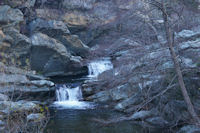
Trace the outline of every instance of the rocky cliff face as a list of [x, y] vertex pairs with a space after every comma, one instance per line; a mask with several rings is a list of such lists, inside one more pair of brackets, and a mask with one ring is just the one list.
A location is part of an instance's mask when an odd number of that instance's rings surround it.
[[[187, 113], [176, 79], [170, 54], [166, 44], [162, 15], [156, 8], [142, 0], [44, 0], [30, 0], [8, 1], [2, 0], [0, 8], [0, 36], [1, 62], [8, 65], [14, 64], [20, 67], [27, 67], [46, 77], [63, 76], [70, 76], [87, 75], [86, 63], [92, 59], [99, 57], [111, 57], [114, 68], [99, 75], [98, 81], [86, 82], [82, 87], [86, 100], [108, 103], [117, 110], [128, 113], [132, 113], [139, 110], [147, 110], [156, 109], [151, 119], [145, 119], [147, 123], [156, 125], [156, 121], [162, 121], [163, 126], [170, 126], [169, 123], [173, 123], [190, 120]], [[200, 73], [199, 69], [200, 63], [200, 14], [199, 1], [192, 1], [188, 0], [180, 1], [170, 1], [172, 6], [169, 10], [170, 20], [174, 25], [175, 37], [175, 47], [184, 75], [184, 79], [189, 92], [196, 109], [198, 110], [200, 104], [198, 100], [199, 99]], [[23, 81], [17, 81], [17, 77], [6, 82], [21, 82], [18, 85], [30, 84], [32, 90], [42, 90], [44, 84], [51, 88], [50, 82], [40, 78], [35, 81], [35, 77], [39, 75], [31, 74], [34, 79], [27, 79], [28, 74], [16, 73]], [[173, 13], [174, 9], [179, 13]]]

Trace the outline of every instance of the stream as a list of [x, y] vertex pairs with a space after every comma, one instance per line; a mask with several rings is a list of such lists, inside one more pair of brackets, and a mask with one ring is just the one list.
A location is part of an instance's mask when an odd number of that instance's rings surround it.
[[[50, 110], [51, 118], [49, 122], [45, 131], [45, 133], [139, 133], [144, 131], [141, 127], [130, 122], [123, 122], [109, 126], [103, 126], [99, 123], [96, 123], [91, 119], [96, 118], [105, 119], [117, 117], [121, 115], [120, 113], [107, 109], [101, 107], [96, 103], [89, 102], [83, 101], [82, 92], [80, 88], [80, 83], [76, 84], [72, 83], [68, 83], [66, 80], [66, 84], [64, 84], [58, 85], [58, 89], [56, 91], [56, 98], [57, 100], [50, 106]], [[113, 68], [113, 66], [110, 60], [106, 58], [100, 60], [94, 61], [88, 64], [89, 74], [87, 77], [90, 80], [97, 80], [98, 75], [103, 72], [105, 71]]]

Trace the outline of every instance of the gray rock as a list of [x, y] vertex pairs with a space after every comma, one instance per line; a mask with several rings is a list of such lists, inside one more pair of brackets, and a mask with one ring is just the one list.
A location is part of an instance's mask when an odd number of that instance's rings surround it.
[[97, 0], [86, 0], [88, 1], [80, 0], [64, 0], [63, 3], [63, 7], [67, 9], [74, 9], [87, 10], [92, 9], [93, 5], [96, 1]]
[[163, 127], [165, 127], [169, 124], [168, 121], [165, 120], [161, 117], [151, 117], [153, 118], [149, 118], [145, 120], [145, 121], [154, 126], [162, 128]]
[[13, 41], [11, 43], [10, 41], [11, 45], [9, 48], [6, 52], [11, 52], [15, 54], [17, 56], [18, 56], [19, 61], [22, 66], [26, 66], [30, 64], [28, 64], [30, 59], [29, 60], [30, 55], [31, 41], [28, 37], [22, 34], [16, 29], [12, 27], [8, 27], [10, 28], [4, 28], [4, 32], [7, 36], [11, 37]]
[[14, 74], [27, 75], [25, 74], [30, 75], [28, 74], [33, 75], [36, 73], [33, 71], [28, 71], [18, 68], [14, 66], [7, 66], [1, 62], [0, 61], [0, 65], [1, 69], [0, 72], [7, 74]]
[[188, 118], [189, 118], [189, 116], [186, 105], [184, 101], [177, 100], [173, 100], [169, 102], [162, 108], [163, 110], [163, 115], [162, 117], [168, 121], [172, 122], [176, 122], [178, 120], [184, 120]]
[[41, 33], [37, 33], [31, 36], [31, 40], [33, 48], [38, 46], [39, 47], [44, 47], [47, 49], [45, 50], [51, 49], [51, 50], [56, 52], [61, 55], [67, 57], [65, 58], [69, 58], [71, 56], [69, 52], [67, 50], [63, 45], [63, 44], [60, 43], [54, 39], [53, 39], [46, 35]]
[[31, 53], [30, 51], [31, 57], [31, 61], [30, 59], [32, 69], [38, 71], [42, 73], [46, 76], [48, 77], [51, 76], [59, 76], [57, 75], [68, 76], [79, 75], [87, 73], [85, 67], [81, 65], [83, 64], [81, 62], [82, 58], [81, 57], [73, 56], [70, 53], [63, 44], [60, 43], [56, 40], [47, 36], [47, 35], [40, 33], [35, 33], [31, 38], [32, 44]]
[[12, 22], [18, 23], [22, 21], [23, 21], [23, 13], [18, 9], [13, 9], [9, 6], [5, 5], [4, 6], [0, 6], [0, 23], [3, 24], [14, 23]]
[[[32, 69], [42, 72], [48, 73], [53, 72], [60, 72], [60, 73], [64, 72], [69, 64], [71, 56], [67, 49], [60, 43], [44, 34], [40, 33], [35, 33], [31, 38], [32, 42], [31, 59], [31, 65]], [[38, 63], [39, 62], [41, 63]]]
[[37, 75], [29, 73], [27, 74], [26, 75], [29, 80], [47, 80], [47, 78], [41, 75]]
[[200, 48], [200, 38], [195, 39], [197, 40], [193, 40], [185, 42], [184, 42], [178, 45], [180, 50], [183, 50], [191, 48], [196, 49]]
[[198, 26], [196, 27], [194, 27], [190, 30], [188, 30], [184, 29], [176, 34], [175, 33], [176, 37], [175, 35], [176, 39], [187, 39], [195, 37], [198, 37], [200, 34], [200, 30], [199, 32], [200, 27]]
[[9, 97], [6, 95], [0, 93], [0, 101], [5, 101], [9, 100]]
[[7, 84], [11, 83], [20, 84], [21, 82], [21, 84], [29, 82], [25, 75], [15, 74], [6, 74], [2, 73], [1, 76], [0, 80], [0, 84]]
[[35, 80], [30, 82], [33, 83], [31, 84], [38, 86], [47, 86], [51, 87], [55, 85], [53, 82], [45, 80]]
[[51, 37], [56, 38], [59, 36], [64, 35], [66, 35], [70, 33], [70, 32], [67, 27], [66, 24], [65, 25], [62, 21], [50, 20], [46, 20], [38, 18], [38, 19], [35, 20], [31, 22], [29, 26], [30, 28], [30, 32], [33, 33], [40, 32], [44, 34], [46, 34]]
[[91, 100], [97, 102], [107, 102], [111, 100], [111, 98], [108, 91], [103, 91], [99, 92], [87, 98], [87, 100]]
[[187, 68], [193, 68], [197, 67], [197, 64], [195, 62], [194, 63], [192, 59], [188, 58], [181, 57], [181, 65]]
[[191, 37], [197, 34], [193, 31], [189, 30], [182, 30], [182, 31], [178, 33], [176, 37], [179, 38], [186, 38]]
[[186, 125], [188, 126], [184, 126], [176, 133], [200, 133], [200, 128], [194, 125]]
[[110, 93], [112, 100], [116, 101], [119, 100], [125, 99], [131, 96], [134, 92], [132, 86], [129, 85], [131, 84], [123, 84], [125, 85], [121, 85], [117, 87], [110, 90]]
[[118, 103], [115, 107], [116, 110], [122, 111], [129, 107], [133, 105], [136, 105], [142, 102], [143, 99], [140, 94], [136, 94], [130, 97], [131, 98], [126, 99], [121, 102]]
[[4, 116], [2, 115], [0, 115], [0, 120], [4, 120]]
[[5, 122], [1, 120], [0, 121], [0, 131], [3, 131], [1, 132], [5, 131]]
[[167, 48], [165, 49], [159, 49], [156, 51], [151, 52], [144, 57], [145, 58], [148, 60], [149, 59], [156, 59], [163, 56], [168, 57], [170, 57], [170, 52]]
[[47, 85], [43, 86], [34, 85], [30, 83], [31, 84], [25, 84], [19, 85], [21, 84], [2, 85], [0, 87], [0, 93], [4, 93], [6, 94], [14, 100], [24, 99], [31, 100], [35, 100], [43, 102], [52, 102], [50, 101], [54, 100], [55, 94], [55, 89], [57, 89], [53, 86], [54, 87], [46, 86]]
[[25, 5], [25, 7], [31, 8], [32, 6], [33, 8], [36, 2], [36, 0], [27, 0], [24, 5]]
[[71, 50], [72, 54], [77, 55], [79, 55], [83, 56], [87, 54], [89, 49], [89, 47], [84, 44], [79, 38], [78, 36], [74, 35], [70, 35], [70, 30], [69, 32], [68, 28], [65, 23], [62, 22], [64, 21], [47, 20], [41, 19], [37, 19], [33, 21], [32, 21], [29, 26], [32, 34], [35, 33], [40, 32], [60, 41], [67, 49]]
[[5, 121], [4, 123], [1, 119], [0, 122], [0, 127], [1, 127], [5, 125]]
[[10, 113], [21, 112], [27, 112], [32, 111], [36, 109], [38, 109], [39, 106], [38, 106], [32, 102], [28, 101], [20, 101], [16, 102], [8, 101], [0, 101], [0, 112], [2, 112], [6, 114]]
[[140, 120], [138, 119], [143, 120], [145, 119], [153, 116], [155, 114], [151, 111], [153, 110], [147, 111], [142, 111], [144, 110], [134, 113], [132, 116], [129, 116], [134, 120]]
[[19, 50], [19, 48], [23, 49], [21, 51], [27, 52], [29, 51], [28, 48], [30, 48], [31, 44], [31, 40], [26, 36], [20, 33], [19, 30], [18, 30], [13, 27], [10, 27], [6, 28], [3, 30], [5, 34], [10, 36], [14, 40], [12, 44], [12, 47], [16, 48], [14, 50], [18, 48]]
[[[4, 64], [0, 63], [0, 67], [4, 69], [4, 71], [2, 71], [0, 79], [0, 93], [2, 93], [2, 95], [0, 95], [0, 100], [7, 100], [8, 98], [7, 96], [3, 96], [3, 94], [5, 94], [14, 99], [12, 100], [19, 99], [25, 99], [34, 100], [45, 101], [45, 99], [48, 99], [54, 97], [54, 95], [55, 87], [53, 82], [44, 79], [46, 79], [46, 78], [36, 75], [33, 72], [21, 70], [21, 69], [11, 66], [5, 66]], [[31, 79], [30, 77], [31, 75]]]
[[90, 87], [84, 87], [82, 90], [84, 95], [90, 95], [94, 94], [94, 90]]
[[85, 44], [89, 46], [93, 46], [93, 43], [90, 43], [93, 41], [100, 36], [101, 36], [102, 33], [103, 35], [104, 30], [101, 28], [97, 28], [95, 29], [89, 30], [76, 33], [83, 42]]
[[82, 42], [77, 35], [67, 35], [63, 36], [59, 36], [59, 38], [56, 38], [65, 45], [65, 47], [71, 51], [72, 51], [73, 56], [74, 55], [78, 55], [83, 57], [87, 55], [89, 51], [89, 47]]
[[36, 114], [29, 114], [27, 117], [27, 121], [30, 121], [39, 122], [45, 119], [45, 116], [43, 114], [39, 113], [34, 113]]
[[62, 20], [67, 24], [69, 29], [72, 34], [77, 33], [80, 31], [85, 31], [85, 30], [89, 24], [92, 18], [84, 13], [85, 12], [67, 12], [62, 16]]

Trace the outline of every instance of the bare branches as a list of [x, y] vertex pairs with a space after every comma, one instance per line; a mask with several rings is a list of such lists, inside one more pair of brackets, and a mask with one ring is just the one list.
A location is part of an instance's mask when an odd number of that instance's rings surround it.
[[[171, 81], [167, 88], [162, 91], [156, 95], [145, 101], [143, 104], [139, 105], [139, 106], [136, 112], [137, 112], [143, 108], [145, 106], [150, 103], [157, 98], [163, 95], [169, 90], [173, 88], [173, 87], [177, 85], [172, 83], [174, 82], [174, 81], [177, 76], [174, 76]], [[108, 126], [112, 124], [118, 123], [124, 121], [131, 121], [135, 120], [131, 117], [129, 116], [127, 117], [120, 117], [115, 119], [107, 120], [100, 119], [94, 118], [91, 120], [99, 123], [100, 123], [104, 126]]]
[[162, 7], [163, 9], [161, 10], [163, 14], [164, 23], [168, 46], [170, 51], [171, 57], [173, 61], [176, 72], [178, 77], [178, 81], [183, 95], [183, 97], [187, 105], [188, 112], [189, 112], [193, 119], [196, 124], [200, 126], [200, 120], [198, 116], [195, 111], [189, 96], [183, 80], [183, 76], [181, 70], [180, 65], [177, 59], [177, 56], [174, 49], [173, 45], [174, 41], [173, 34], [171, 27], [169, 25], [168, 19], [168, 15], [166, 11], [166, 8], [164, 3], [162, 3]]

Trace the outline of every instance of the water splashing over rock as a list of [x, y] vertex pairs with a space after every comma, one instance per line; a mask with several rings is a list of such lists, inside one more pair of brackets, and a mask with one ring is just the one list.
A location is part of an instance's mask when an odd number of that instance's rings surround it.
[[74, 109], [83, 109], [92, 108], [95, 106], [88, 102], [80, 101], [84, 98], [82, 98], [82, 94], [81, 90], [79, 86], [74, 88], [70, 87], [66, 87], [66, 85], [62, 85], [64, 86], [58, 88], [56, 91], [56, 95], [57, 101], [53, 103], [58, 107]]
[[109, 58], [104, 58], [100, 60], [96, 60], [89, 63], [88, 66], [89, 73], [88, 77], [91, 78], [97, 78], [99, 74], [100, 74], [105, 71], [109, 70], [113, 68], [113, 64], [111, 62]]

